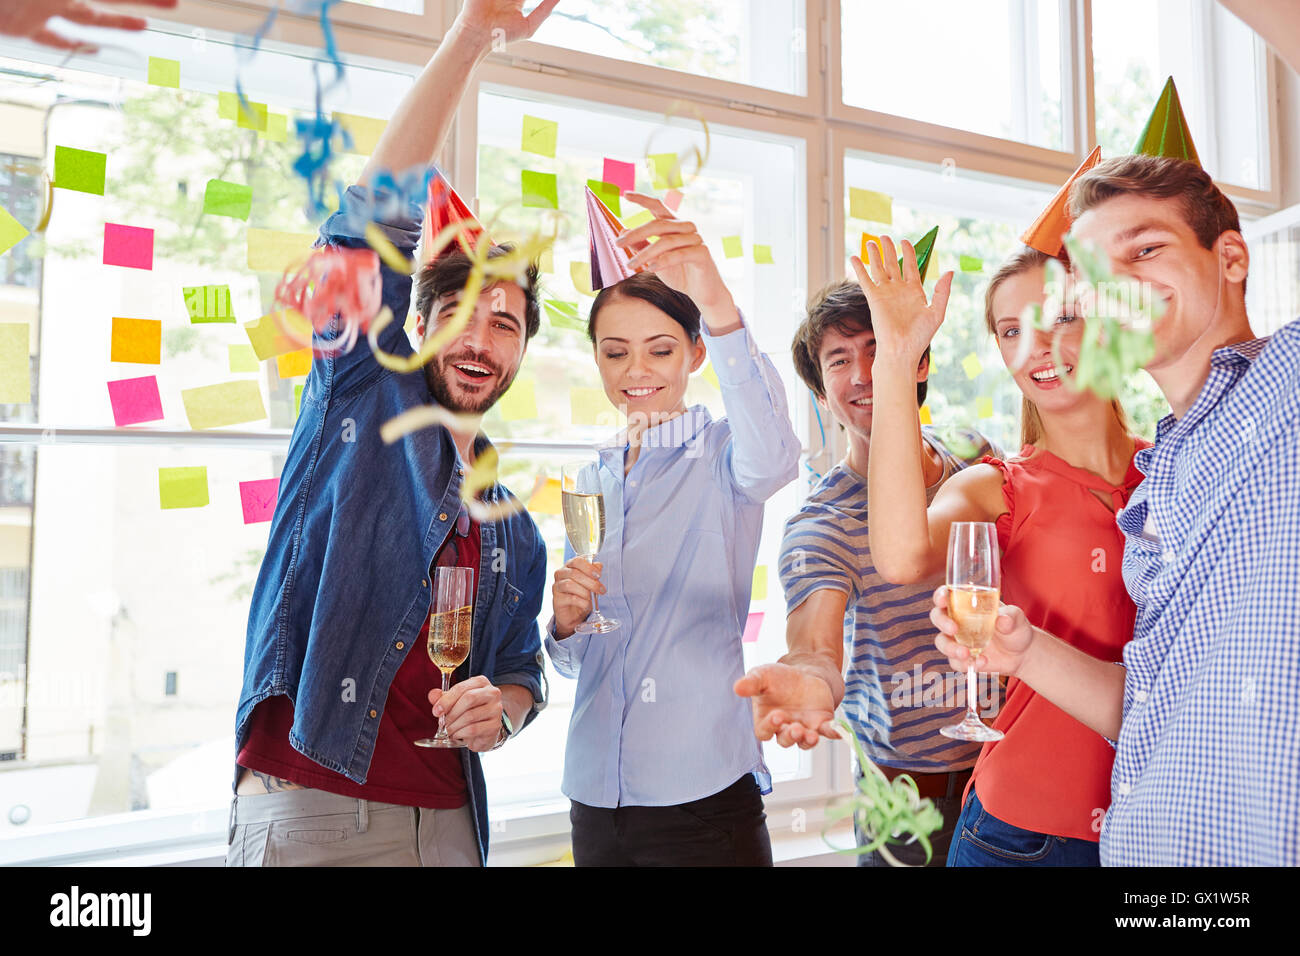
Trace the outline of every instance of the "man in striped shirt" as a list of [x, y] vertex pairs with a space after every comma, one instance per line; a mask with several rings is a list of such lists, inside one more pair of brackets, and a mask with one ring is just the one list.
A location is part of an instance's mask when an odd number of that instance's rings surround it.
[[[906, 771], [943, 814], [945, 827], [933, 836], [931, 865], [943, 865], [965, 786], [980, 746], [943, 737], [938, 729], [961, 719], [965, 703], [965, 678], [948, 668], [934, 646], [928, 618], [932, 585], [892, 585], [876, 574], [869, 551], [867, 481], [872, 415], [872, 368], [875, 340], [865, 295], [856, 281], [843, 281], [821, 290], [796, 334], [792, 350], [797, 373], [848, 434], [849, 454], [813, 487], [804, 507], [787, 522], [779, 566], [787, 603], [787, 653], [778, 663], [754, 667], [736, 686], [737, 693], [754, 698], [755, 728], [759, 738], [810, 749], [821, 736], [838, 737], [830, 721], [839, 703], [869, 757], [890, 778]], [[960, 430], [940, 434], [923, 427], [925, 479], [930, 500], [949, 477], [987, 453], [1000, 454], [978, 433]], [[925, 849], [917, 843], [890, 849], [902, 863], [925, 864]], [[987, 717], [996, 714], [997, 690], [990, 679], [978, 700]], [[917, 370], [917, 405], [925, 401], [929, 359], [928, 349]], [[882, 855], [861, 853], [858, 865], [886, 865]], [[847, 674], [843, 670], [844, 645], [851, 648]]]

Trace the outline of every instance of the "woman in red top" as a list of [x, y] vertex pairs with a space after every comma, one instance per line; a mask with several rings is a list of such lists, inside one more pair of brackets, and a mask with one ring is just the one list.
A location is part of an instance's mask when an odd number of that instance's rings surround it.
[[[877, 346], [873, 369], [873, 426], [868, 495], [890, 506], [872, 512], [870, 550], [880, 575], [891, 582], [914, 583], [943, 573], [950, 526], [955, 521], [996, 521], [1002, 555], [1002, 598], [1024, 609], [1027, 617], [1096, 657], [1119, 662], [1136, 614], [1121, 577], [1123, 539], [1113, 517], [1143, 477], [1133, 466], [1133, 454], [1146, 444], [1131, 434], [1120, 404], [1068, 388], [1063, 380], [1077, 358], [1083, 323], [1066, 308], [1054, 318], [1052, 333], [1035, 329], [1032, 343], [1021, 343], [1021, 317], [1027, 306], [1043, 303], [1046, 255], [1028, 248], [1008, 260], [993, 277], [985, 298], [986, 321], [1022, 394], [1022, 453], [1004, 462], [989, 458], [949, 479], [927, 510], [921, 478], [920, 436], [913, 396], [916, 364], [943, 318], [952, 276], [940, 279], [931, 304], [926, 302], [910, 245], [904, 244], [904, 269], [896, 268], [892, 242], [886, 237], [883, 259], [872, 247], [870, 269], [857, 268], [871, 308]], [[985, 744], [974, 769], [948, 856], [948, 865], [1097, 865], [1101, 820], [1108, 805], [1113, 750], [1105, 740], [1013, 678], [993, 726], [1004, 733], [1003, 739]], [[1065, 369], [1057, 369], [1053, 359], [1053, 338]]]

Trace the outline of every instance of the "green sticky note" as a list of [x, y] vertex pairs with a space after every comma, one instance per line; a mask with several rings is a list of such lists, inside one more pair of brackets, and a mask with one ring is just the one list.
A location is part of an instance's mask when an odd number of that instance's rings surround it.
[[199, 430], [262, 420], [267, 417], [258, 382], [248, 379], [182, 390], [181, 395], [191, 428]]
[[610, 210], [616, 216], [621, 216], [621, 209], [619, 189], [617, 185], [599, 180], [587, 179], [587, 185], [592, 191]]
[[659, 190], [680, 188], [684, 185], [681, 173], [680, 159], [677, 153], [650, 154], [647, 158], [650, 164], [653, 188]]
[[55, 175], [53, 185], [57, 188], [65, 189], [103, 196], [105, 192], [106, 174], [106, 154], [61, 146], [55, 146]]
[[725, 258], [738, 258], [743, 257], [743, 244], [741, 236], [725, 236], [721, 238]]
[[266, 130], [258, 134], [263, 138], [272, 142], [284, 143], [288, 142], [288, 114], [268, 113]]
[[186, 309], [192, 324], [207, 323], [235, 323], [229, 287], [224, 285], [209, 285], [211, 286], [187, 287], [182, 288]]
[[301, 383], [294, 386], [294, 401], [295, 419], [299, 416], [300, 412], [301, 400], [304, 388], [304, 383]]
[[204, 213], [229, 217], [247, 221], [251, 212], [252, 190], [250, 186], [218, 180], [210, 180], [207, 185], [204, 200]]
[[648, 210], [643, 210], [630, 217], [623, 220], [624, 227], [630, 230], [653, 220], [655, 216]]
[[29, 235], [29, 230], [0, 205], [0, 255], [6, 253]]
[[892, 224], [892, 197], [886, 194], [870, 190], [850, 187], [850, 217], [885, 224]]
[[959, 255], [959, 267], [962, 272], [980, 272], [983, 268], [983, 261], [981, 258], [965, 255]]
[[237, 121], [239, 117], [239, 99], [236, 93], [223, 91], [218, 93], [218, 112], [219, 118], [231, 121]]
[[249, 345], [235, 345], [228, 345], [229, 355], [229, 370], [233, 373], [255, 373], [259, 371], [259, 364], [255, 350]]
[[150, 56], [148, 62], [148, 71], [147, 82], [151, 85], [180, 89], [180, 61]]
[[982, 371], [982, 364], [976, 352], [972, 352], [962, 359], [962, 366], [965, 373], [969, 379], [975, 379]]
[[265, 133], [268, 126], [268, 108], [266, 103], [256, 103], [250, 101], [246, 105], [237, 103], [238, 111], [237, 126], [242, 129], [247, 129]]
[[548, 299], [543, 303], [552, 325], [559, 328], [566, 328], [586, 334], [586, 325], [581, 318], [576, 304], [560, 300]]
[[529, 170], [521, 170], [521, 182], [523, 205], [530, 207], [558, 209], [557, 179], [555, 174]]
[[160, 503], [161, 509], [170, 509], [203, 507], [209, 505], [209, 492], [206, 466], [193, 467], [159, 468], [159, 483]]
[[500, 410], [503, 420], [507, 422], [535, 419], [538, 417], [534, 380], [516, 378], [507, 392], [499, 399], [497, 406]]
[[754, 244], [753, 249], [753, 258], [755, 263], [764, 264], [774, 264], [770, 245]]
[[30, 327], [28, 323], [0, 323], [0, 404], [25, 404], [31, 401], [30, 367]]
[[556, 147], [558, 131], [558, 123], [524, 114], [522, 124], [521, 150], [552, 158], [556, 156]]
[[980, 419], [987, 419], [993, 417], [993, 402], [991, 397], [987, 396], [980, 396], [977, 400], [977, 417]]

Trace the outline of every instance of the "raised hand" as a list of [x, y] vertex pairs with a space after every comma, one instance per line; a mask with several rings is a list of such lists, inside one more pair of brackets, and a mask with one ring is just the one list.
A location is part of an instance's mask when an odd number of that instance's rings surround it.
[[755, 733], [759, 740], [766, 741], [775, 738], [779, 745], [785, 747], [797, 745], [802, 749], [810, 749], [823, 737], [838, 739], [840, 735], [832, 724], [835, 705], [831, 690], [823, 679], [797, 666], [781, 663], [770, 663], [753, 668], [734, 684], [733, 689], [739, 696], [752, 698]]
[[522, 13], [523, 0], [466, 0], [455, 24], [463, 30], [483, 38], [494, 51], [506, 43], [531, 37], [557, 4], [559, 0], [543, 0], [536, 9], [526, 16]]
[[[1034, 640], [1034, 630], [1019, 607], [1011, 605], [1002, 605], [994, 627], [994, 636], [975, 660], [974, 665], [977, 672], [991, 672], [1010, 677], [1018, 676]], [[946, 587], [940, 587], [933, 594], [934, 607], [930, 612], [931, 621], [941, 632], [935, 642], [937, 649], [948, 657], [950, 665], [956, 671], [965, 672], [971, 659], [971, 650], [958, 643], [953, 637], [957, 632], [957, 623], [948, 615], [948, 592]]]
[[37, 43], [54, 48], [89, 53], [97, 52], [97, 46], [68, 38], [49, 29], [46, 25], [51, 18], [60, 17], [71, 22], [88, 26], [135, 31], [144, 30], [147, 24], [145, 18], [110, 13], [98, 8], [104, 4], [130, 3], [161, 8], [174, 8], [178, 0], [102, 0], [98, 3], [89, 3], [82, 0], [5, 0], [0, 5], [0, 33], [29, 39]]
[[855, 273], [868, 301], [878, 354], [887, 354], [905, 358], [913, 365], [918, 363], [943, 321], [954, 273], [946, 272], [936, 284], [933, 300], [927, 300], [920, 277], [914, 249], [909, 241], [903, 240], [902, 270], [891, 237], [885, 236], [880, 239], [883, 249], [874, 242], [868, 243], [868, 262], [865, 266], [857, 256], [851, 260]]

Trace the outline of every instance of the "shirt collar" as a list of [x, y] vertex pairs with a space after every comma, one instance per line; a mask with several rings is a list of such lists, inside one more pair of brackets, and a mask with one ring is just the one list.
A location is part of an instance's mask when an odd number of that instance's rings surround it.
[[[1194, 427], [1212, 410], [1230, 387], [1236, 383], [1268, 344], [1270, 337], [1266, 336], [1230, 344], [1216, 349], [1211, 356], [1211, 371], [1199, 395], [1182, 419], [1176, 419], [1172, 413], [1163, 417], [1157, 425], [1156, 438], [1158, 443], [1176, 427], [1181, 425], [1185, 429]], [[1227, 374], [1216, 376], [1215, 370], [1222, 370]]]
[[[709, 410], [701, 405], [695, 405], [686, 410], [683, 414], [648, 429], [641, 434], [640, 444], [643, 451], [653, 448], [671, 448], [687, 446], [712, 420]], [[628, 435], [626, 427], [615, 435], [596, 444], [596, 449], [602, 458], [615, 453], [621, 454], [628, 446]]]

